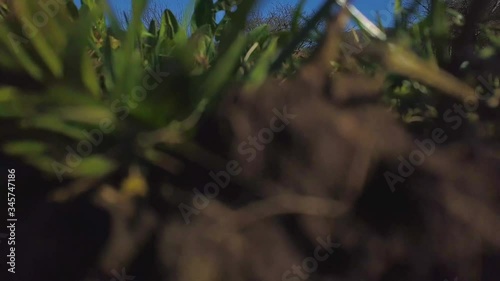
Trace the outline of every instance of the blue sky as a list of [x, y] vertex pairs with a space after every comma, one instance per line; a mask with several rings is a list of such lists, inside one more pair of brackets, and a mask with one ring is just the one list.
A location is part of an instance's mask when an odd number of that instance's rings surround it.
[[[379, 15], [384, 26], [391, 25], [392, 21], [392, 4], [395, 0], [352, 0], [352, 3], [371, 20], [375, 21], [378, 15]], [[185, 9], [192, 0], [150, 0], [151, 2], [155, 2], [161, 6], [165, 6], [172, 10], [176, 15], [181, 15]], [[129, 11], [131, 6], [131, 0], [108, 0], [120, 15], [122, 11]], [[263, 12], [273, 7], [274, 4], [279, 3], [288, 3], [295, 4], [299, 2], [299, 0], [260, 0]], [[313, 11], [319, 7], [325, 0], [306, 0], [306, 10]], [[79, 0], [75, 2], [80, 2]]]

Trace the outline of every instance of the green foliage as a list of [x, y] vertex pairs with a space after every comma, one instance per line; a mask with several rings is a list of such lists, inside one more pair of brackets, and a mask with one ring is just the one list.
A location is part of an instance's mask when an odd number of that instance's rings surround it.
[[[146, 150], [156, 143], [170, 144], [188, 140], [195, 132], [199, 118], [218, 99], [225, 86], [240, 82], [255, 85], [263, 81], [269, 74], [269, 64], [278, 53], [277, 38], [261, 27], [247, 35], [243, 34], [244, 19], [253, 5], [253, 1], [196, 1], [189, 28], [180, 24], [170, 9], [164, 10], [161, 22], [151, 21], [145, 26], [141, 19], [148, 1], [133, 1], [133, 12], [127, 20], [126, 30], [122, 30], [118, 20], [105, 1], [83, 0], [79, 10], [71, 1], [49, 20], [46, 25], [34, 28], [35, 36], [25, 36], [20, 18], [32, 18], [39, 8], [34, 1], [19, 1], [16, 7], [17, 15], [0, 24], [0, 42], [1, 68], [27, 76], [42, 83], [43, 87], [35, 91], [21, 87], [0, 86], [0, 117], [12, 120], [13, 132], [25, 132], [26, 139], [4, 140], [3, 150], [7, 153], [19, 156], [29, 163], [55, 176], [58, 163], [66, 166], [67, 146], [77, 149], [78, 144], [87, 140], [86, 131], [101, 130], [104, 141], [92, 146], [92, 152], [76, 167], [72, 167], [67, 177], [102, 176], [114, 170], [116, 163], [128, 164], [143, 157]], [[115, 142], [120, 140], [126, 142], [121, 153], [110, 155]], [[223, 20], [216, 23], [215, 14], [221, 11], [225, 13]], [[103, 123], [112, 128], [104, 134]], [[129, 147], [138, 148], [130, 152]], [[165, 132], [160, 135], [153, 132]]]
[[[466, 42], [471, 46], [475, 46], [477, 50], [474, 58], [471, 53], [467, 59], [457, 52], [454, 41], [460, 34], [460, 30], [464, 25], [465, 16], [450, 7], [443, 1], [434, 0], [429, 2], [428, 12], [422, 16], [417, 8], [419, 2], [413, 2], [414, 6], [408, 6], [402, 10], [400, 1], [396, 1], [396, 14], [401, 9], [401, 17], [396, 17], [396, 23], [393, 31], [395, 35], [392, 40], [398, 45], [410, 49], [421, 58], [425, 60], [431, 69], [446, 68], [453, 59], [461, 60], [463, 64], [463, 75], [467, 77], [469, 83], [473, 85], [478, 83], [477, 77], [494, 70], [482, 69], [467, 69], [470, 59], [480, 59], [487, 60], [497, 54], [499, 45], [495, 43], [498, 39], [498, 33], [491, 32], [491, 29], [486, 26], [478, 26], [477, 34], [486, 34], [487, 40], [477, 40], [473, 42]], [[387, 81], [386, 99], [397, 108], [402, 117], [417, 114], [422, 122], [439, 117], [434, 114], [436, 110], [434, 106], [439, 93], [435, 88], [423, 85], [415, 81], [414, 77], [406, 77], [392, 74]], [[417, 17], [417, 21], [409, 20]]]
[[[154, 154], [159, 144], [166, 146], [188, 142], [195, 134], [201, 116], [210, 112], [228, 86], [238, 83], [249, 89], [254, 89], [270, 76], [286, 77], [294, 73], [302, 60], [293, 55], [300, 42], [312, 39], [311, 35], [326, 19], [333, 1], [329, 1], [302, 26], [300, 17], [305, 2], [301, 1], [294, 13], [290, 31], [273, 33], [264, 25], [245, 32], [246, 21], [255, 1], [220, 0], [215, 2], [200, 0], [194, 2], [193, 12], [187, 24], [181, 23], [169, 9], [163, 11], [161, 22], [151, 21], [144, 24], [142, 14], [148, 3], [144, 0], [134, 0], [132, 13], [125, 30], [120, 27], [120, 22], [105, 1], [83, 0], [79, 9], [70, 1], [41, 26], [27, 25], [21, 19], [31, 19], [40, 8], [36, 1], [16, 0], [16, 14], [12, 14], [8, 7], [2, 5], [2, 22], [0, 26], [0, 70], [19, 75], [34, 85], [3, 81], [0, 85], [0, 117], [12, 124], [12, 135], [18, 133], [24, 137], [3, 139], [0, 144], [6, 153], [18, 156], [52, 176], [57, 176], [58, 163], [67, 167], [68, 146], [75, 150], [81, 142], [88, 142], [88, 132], [99, 130], [104, 140], [92, 145], [92, 152], [76, 167], [68, 167], [70, 177], [104, 176], [117, 168], [117, 163], [128, 166], [146, 158], [153, 164], [162, 157], [148, 157]], [[448, 48], [452, 39], [449, 35], [460, 15], [449, 11], [450, 17], [445, 17], [446, 10], [440, 1], [435, 1], [428, 16], [412, 26], [400, 0], [395, 3], [396, 14], [395, 36], [390, 42], [411, 50], [437, 68], [449, 61], [451, 54]], [[432, 116], [433, 90], [404, 75], [393, 73], [387, 77], [385, 99], [396, 106], [403, 117], [410, 112]], [[356, 70], [369, 75], [378, 68], [377, 61], [356, 57]], [[488, 29], [487, 35], [493, 45], [483, 51], [484, 57], [498, 52], [498, 38], [494, 32]], [[338, 61], [345, 66], [336, 69], [350, 69], [347, 63]], [[215, 21], [218, 13], [223, 13], [221, 21]]]

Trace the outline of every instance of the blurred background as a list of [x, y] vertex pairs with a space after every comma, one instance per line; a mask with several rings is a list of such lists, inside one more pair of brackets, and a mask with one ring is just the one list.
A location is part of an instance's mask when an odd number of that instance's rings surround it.
[[0, 0], [0, 165], [5, 187], [1, 194], [6, 216], [0, 234], [2, 280], [36, 281], [55, 280], [201, 280], [382, 280], [497, 280], [500, 272], [500, 156], [499, 141], [500, 67], [500, 2], [495, 0], [417, 1], [280, 1], [230, 0], [124, 1]]

